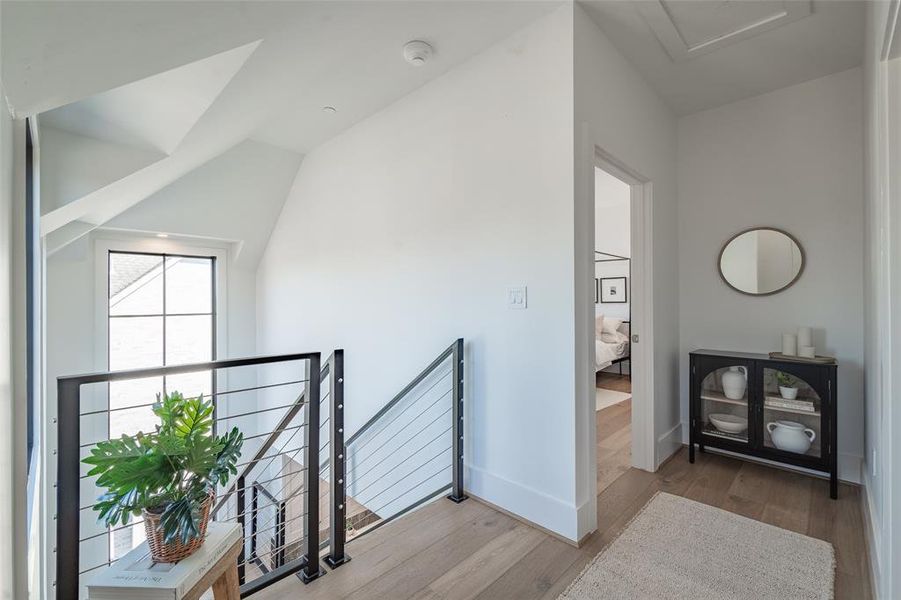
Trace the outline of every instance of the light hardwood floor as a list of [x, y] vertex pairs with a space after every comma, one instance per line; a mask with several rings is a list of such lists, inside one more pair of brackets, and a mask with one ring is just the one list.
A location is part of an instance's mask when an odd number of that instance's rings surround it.
[[663, 490], [769, 523], [832, 542], [836, 550], [836, 598], [859, 600], [871, 597], [859, 488], [842, 483], [838, 501], [828, 499], [828, 482], [709, 453], [699, 454], [696, 464], [689, 465], [685, 448], [653, 474], [631, 468], [612, 482], [598, 497], [598, 530], [578, 549], [472, 499], [458, 505], [442, 499], [347, 545], [353, 561], [305, 587], [292, 576], [255, 595], [258, 600], [302, 597], [306, 599], [454, 599], [505, 600], [554, 599], [600, 550], [615, 538], [655, 493]]
[[596, 375], [596, 386], [600, 388], [605, 388], [622, 392], [631, 393], [631, 380], [629, 375], [620, 375], [615, 373], [599, 372]]
[[[631, 399], [596, 412], [597, 426], [597, 489], [599, 494], [620, 476], [631, 468]], [[614, 374], [598, 373], [596, 377], [596, 387], [622, 392], [631, 393], [631, 382], [628, 376], [624, 377]]]

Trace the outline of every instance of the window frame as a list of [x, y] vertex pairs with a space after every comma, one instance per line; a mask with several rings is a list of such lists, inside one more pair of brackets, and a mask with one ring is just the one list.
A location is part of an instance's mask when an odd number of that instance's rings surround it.
[[38, 327], [40, 307], [37, 288], [38, 269], [41, 262], [41, 250], [39, 226], [40, 216], [39, 203], [35, 195], [37, 176], [35, 142], [33, 130], [36, 126], [32, 119], [25, 119], [25, 246], [25, 272], [26, 306], [25, 310], [26, 330], [26, 438], [27, 442], [26, 467], [26, 475], [31, 476], [36, 455], [35, 450], [40, 444], [38, 417], [39, 380], [41, 372], [40, 357], [37, 347], [41, 332]]
[[[109, 371], [109, 277], [110, 255], [116, 253], [213, 259], [212, 336], [213, 340], [212, 360], [227, 355], [227, 278], [230, 247], [218, 247], [197, 243], [192, 240], [163, 238], [141, 234], [108, 230], [94, 239], [94, 299], [95, 315], [94, 363], [97, 370]], [[218, 389], [227, 389], [228, 372], [214, 372], [212, 378], [213, 393]], [[228, 415], [227, 406], [218, 406], [216, 411]], [[113, 535], [109, 534], [108, 552], [112, 552]], [[107, 410], [109, 407], [109, 391], [105, 395]], [[165, 344], [163, 350], [163, 361], [165, 364]], [[107, 417], [106, 426], [109, 434], [109, 421]]]
[[[109, 342], [109, 301], [108, 297], [109, 253], [114, 252], [206, 258], [214, 258], [213, 329], [213, 359], [227, 355], [227, 304], [229, 248], [196, 243], [191, 240], [160, 238], [125, 234], [117, 235], [113, 234], [96, 238], [94, 245], [95, 280], [94, 284], [95, 326], [94, 363], [98, 370], [108, 370]], [[220, 373], [213, 383], [217, 387], [224, 385], [227, 373]]]
[[[106, 279], [106, 296], [107, 300], [106, 315], [107, 337], [106, 370], [110, 371], [110, 348], [109, 326], [112, 319], [122, 319], [146, 317], [162, 317], [162, 366], [169, 366], [166, 359], [167, 353], [167, 325], [169, 317], [186, 316], [211, 316], [211, 361], [216, 360], [218, 355], [217, 348], [217, 334], [218, 312], [217, 308], [218, 284], [216, 275], [217, 269], [217, 257], [197, 254], [139, 251], [125, 251], [116, 249], [106, 251], [107, 262]], [[113, 315], [109, 313], [109, 272], [113, 254], [150, 256], [162, 258], [162, 313], [150, 314]], [[166, 275], [166, 262], [167, 258], [192, 258], [210, 260], [212, 269], [211, 278], [211, 301], [210, 312], [196, 313], [168, 313], [166, 303], [167, 290]], [[167, 394], [166, 377], [163, 377], [163, 392]], [[212, 374], [212, 388], [215, 393], [215, 374]]]

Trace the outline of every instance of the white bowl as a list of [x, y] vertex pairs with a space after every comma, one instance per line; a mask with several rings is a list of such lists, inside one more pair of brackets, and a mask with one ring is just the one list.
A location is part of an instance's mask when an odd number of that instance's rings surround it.
[[709, 421], [719, 430], [726, 433], [738, 434], [744, 432], [748, 427], [748, 422], [747, 418], [737, 416], [723, 413], [713, 413], [708, 415]]
[[785, 399], [790, 400], [795, 400], [798, 395], [798, 388], [794, 387], [779, 386], [780, 395]]

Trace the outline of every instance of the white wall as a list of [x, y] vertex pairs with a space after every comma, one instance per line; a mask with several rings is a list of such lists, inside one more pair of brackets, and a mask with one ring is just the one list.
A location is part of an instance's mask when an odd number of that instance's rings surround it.
[[890, 222], [889, 236], [891, 251], [889, 266], [891, 286], [889, 294], [890, 302], [890, 320], [881, 322], [883, 327], [888, 321], [891, 327], [890, 375], [891, 393], [887, 398], [889, 406], [883, 414], [889, 422], [888, 432], [882, 439], [879, 446], [874, 445], [875, 467], [868, 473], [878, 473], [881, 467], [885, 497], [883, 501], [886, 533], [889, 538], [890, 549], [881, 558], [881, 566], [888, 577], [884, 584], [887, 597], [897, 597], [901, 592], [901, 512], [901, 409], [897, 406], [901, 395], [901, 354], [898, 350], [901, 345], [901, 319], [896, 317], [901, 314], [901, 279], [898, 275], [901, 261], [901, 221], [896, 217], [901, 211], [901, 171], [898, 167], [901, 156], [901, 63], [898, 38], [901, 25], [895, 24], [895, 45], [891, 60], [886, 65], [888, 76], [888, 141], [887, 160], [890, 212], [893, 217]]
[[[347, 431], [354, 432], [456, 337], [466, 338], [466, 486], [471, 492], [568, 537], [576, 539], [572, 389], [573, 222], [572, 205], [572, 8], [563, 7], [336, 137], [306, 157], [257, 273], [259, 352], [346, 349]], [[505, 306], [507, 285], [528, 285], [528, 309], [511, 311]]]
[[[596, 167], [594, 192], [595, 198], [595, 250], [625, 257], [631, 256], [631, 189], [629, 185]], [[595, 278], [630, 277], [629, 261], [620, 260], [613, 262], [595, 262]], [[602, 303], [598, 302], [595, 307], [596, 313], [626, 320], [630, 317], [629, 303]], [[613, 258], [609, 256], [597, 255], [595, 261]]]
[[594, 390], [594, 366], [591, 359], [594, 331], [590, 325], [594, 311], [588, 282], [592, 282], [593, 218], [593, 197], [591, 191], [595, 162], [594, 147], [599, 148], [649, 181], [652, 192], [653, 231], [648, 233], [652, 241], [653, 282], [654, 438], [653, 461], [657, 465], [679, 446], [675, 437], [680, 423], [677, 396], [678, 339], [677, 310], [678, 300], [673, 292], [677, 285], [676, 170], [676, 119], [648, 84], [610, 42], [579, 5], [575, 6], [575, 56], [576, 195], [573, 225], [576, 233], [575, 258], [576, 401], [577, 421], [576, 453], [579, 461], [576, 494], [580, 512], [580, 534], [592, 530], [596, 512], [596, 469]]
[[631, 190], [629, 185], [599, 168], [594, 168], [595, 239], [595, 250], [627, 257], [631, 256], [630, 198]]
[[[814, 327], [817, 352], [838, 357], [838, 426], [839, 476], [859, 483], [863, 446], [863, 225], [862, 71], [857, 68], [682, 118], [679, 122], [679, 292], [683, 423], [688, 419], [688, 351], [699, 348], [764, 352], [780, 348], [782, 332], [793, 332], [800, 324]], [[786, 230], [799, 240], [806, 254], [805, 270], [795, 286], [773, 296], [753, 297], [734, 292], [719, 279], [717, 259], [722, 245], [737, 232], [753, 226], [772, 226]]]
[[12, 363], [11, 351], [12, 339], [11, 322], [12, 318], [11, 293], [14, 281], [12, 271], [12, 212], [14, 192], [14, 145], [13, 120], [6, 106], [4, 93], [0, 87], [0, 178], [0, 282], [4, 293], [0, 294], [0, 439], [3, 443], [0, 447], [0, 504], [3, 508], [0, 513], [0, 598], [9, 599], [15, 597], [16, 571], [23, 563], [17, 561], [15, 530], [14, 525], [19, 515], [13, 510], [21, 485], [16, 479], [14, 465], [14, 447], [16, 423], [13, 400]]
[[866, 114], [865, 133], [865, 194], [866, 238], [864, 269], [866, 328], [866, 392], [864, 489], [870, 561], [876, 595], [880, 598], [898, 598], [901, 582], [897, 576], [901, 569], [901, 521], [898, 517], [901, 494], [900, 455], [901, 410], [897, 410], [897, 398], [901, 396], [901, 354], [896, 350], [901, 336], [901, 324], [895, 316], [901, 313], [901, 279], [897, 275], [901, 261], [901, 227], [896, 216], [901, 208], [901, 189], [897, 168], [901, 153], [901, 59], [887, 60], [885, 39], [893, 30], [889, 26], [890, 2], [873, 2], [868, 5], [866, 31], [866, 52], [864, 64], [864, 85]]

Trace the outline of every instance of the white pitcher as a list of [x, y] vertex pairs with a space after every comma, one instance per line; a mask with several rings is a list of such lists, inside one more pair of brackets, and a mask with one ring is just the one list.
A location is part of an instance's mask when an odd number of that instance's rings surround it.
[[807, 453], [812, 443], [816, 438], [816, 434], [811, 428], [805, 428], [803, 424], [791, 421], [780, 420], [768, 423], [766, 427], [770, 434], [773, 443], [778, 449], [801, 454]]
[[744, 366], [733, 366], [721, 376], [721, 381], [724, 393], [727, 398], [734, 400], [739, 400], [743, 399], [747, 386], [747, 368]]

